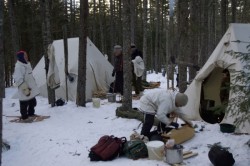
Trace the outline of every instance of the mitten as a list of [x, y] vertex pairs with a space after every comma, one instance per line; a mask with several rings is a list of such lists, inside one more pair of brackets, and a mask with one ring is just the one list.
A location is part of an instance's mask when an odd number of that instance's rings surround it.
[[20, 86], [21, 89], [24, 95], [29, 96], [30, 96], [31, 92], [31, 90], [28, 86], [26, 82], [23, 82]]
[[171, 122], [170, 125], [170, 126], [174, 126], [177, 130], [179, 126], [179, 124], [175, 122]]

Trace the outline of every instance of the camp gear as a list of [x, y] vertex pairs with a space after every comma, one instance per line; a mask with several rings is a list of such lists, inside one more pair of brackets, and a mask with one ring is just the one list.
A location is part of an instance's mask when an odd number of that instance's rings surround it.
[[150, 141], [162, 141], [163, 143], [163, 139], [161, 135], [162, 134], [154, 134], [156, 135], [152, 135], [150, 138]]
[[150, 160], [163, 160], [164, 147], [164, 143], [161, 141], [151, 141], [146, 144], [147, 146], [148, 152], [148, 156]]
[[116, 102], [116, 94], [112, 93], [107, 93], [108, 102], [112, 102], [110, 103]]
[[137, 140], [141, 140], [145, 143], [146, 143], [150, 140], [149, 139], [147, 136], [141, 135], [137, 132], [135, 130], [133, 134], [131, 134], [130, 139], [130, 141]]
[[173, 148], [175, 144], [175, 140], [173, 139], [169, 139], [166, 143], [165, 147], [168, 148]]
[[178, 129], [174, 129], [167, 133], [163, 133], [162, 136], [165, 142], [166, 141], [169, 139], [174, 139], [176, 144], [180, 144], [191, 139], [195, 134], [195, 130], [189, 126], [187, 125], [185, 125], [183, 126]]
[[175, 145], [171, 148], [166, 148], [165, 150], [166, 162], [170, 164], [175, 164], [182, 163], [183, 159], [183, 146], [181, 145]]
[[95, 108], [100, 108], [100, 98], [92, 98], [93, 106]]
[[109, 136], [105, 135], [106, 136], [101, 137], [96, 145], [95, 145], [90, 149], [89, 158], [90, 156], [90, 161], [98, 161], [102, 160], [103, 161], [112, 160], [118, 156], [122, 151], [124, 143], [126, 142], [126, 138], [125, 137], [119, 138], [112, 136], [114, 135]]
[[212, 146], [208, 154], [209, 159], [214, 166], [233, 166], [235, 162], [234, 158], [233, 157], [232, 153], [231, 153], [226, 149], [228, 148], [223, 148], [223, 147], [217, 144], [216, 144]]
[[136, 160], [137, 159], [143, 158], [147, 158], [148, 156], [148, 151], [145, 143], [141, 140], [131, 140], [133, 141], [129, 141], [125, 143], [124, 147], [123, 152], [128, 158]]
[[57, 105], [55, 106], [62, 106], [66, 103], [65, 102], [61, 97], [60, 99], [56, 100], [55, 104]]
[[221, 123], [220, 126], [220, 131], [224, 133], [233, 133], [235, 130], [235, 126], [231, 124]]

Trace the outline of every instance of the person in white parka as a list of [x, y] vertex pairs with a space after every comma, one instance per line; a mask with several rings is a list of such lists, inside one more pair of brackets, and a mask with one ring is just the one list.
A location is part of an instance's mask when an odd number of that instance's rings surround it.
[[144, 120], [141, 132], [141, 135], [147, 136], [149, 139], [152, 135], [150, 132], [151, 128], [153, 127], [155, 114], [159, 121], [167, 126], [171, 125], [175, 127], [176, 128], [178, 128], [178, 124], [174, 122], [173, 123], [174, 118], [178, 116], [188, 124], [192, 126], [192, 122], [187, 119], [180, 109], [180, 107], [182, 107], [186, 105], [188, 101], [188, 96], [182, 93], [176, 93], [171, 91], [163, 90], [157, 90], [157, 91], [150, 93], [146, 94], [140, 98], [140, 106], [139, 110], [144, 113]]
[[24, 51], [19, 51], [17, 54], [17, 61], [15, 65], [15, 70], [13, 75], [14, 81], [15, 86], [18, 87], [18, 96], [17, 96], [20, 102], [20, 107], [21, 119], [25, 122], [30, 122], [35, 115], [35, 107], [37, 103], [35, 97], [39, 94], [39, 90], [34, 78], [32, 74], [32, 68], [30, 62], [29, 62], [27, 53]]

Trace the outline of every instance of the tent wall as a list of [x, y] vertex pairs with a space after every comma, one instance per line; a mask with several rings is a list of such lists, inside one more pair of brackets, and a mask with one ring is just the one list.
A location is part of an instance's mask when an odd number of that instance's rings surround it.
[[[93, 92], [100, 91], [107, 91], [109, 87], [110, 83], [114, 81], [114, 78], [110, 75], [112, 75], [113, 66], [108, 62], [100, 51], [96, 47], [88, 37], [87, 42], [87, 55], [86, 78], [87, 76], [86, 83], [86, 100], [91, 100]], [[70, 82], [67, 78], [68, 84], [68, 92], [69, 100], [75, 101], [76, 97], [76, 93], [78, 73], [78, 60], [79, 42], [79, 38], [69, 38], [68, 41], [68, 53], [69, 51], [68, 60], [68, 70], [69, 74], [75, 78], [73, 82]], [[56, 97], [65, 99], [66, 97], [65, 75], [64, 56], [64, 49], [63, 40], [57, 40], [52, 43], [55, 49], [55, 56], [56, 64], [59, 70], [60, 83], [60, 87], [56, 91]], [[41, 59], [35, 68], [33, 72], [42, 96], [47, 97], [46, 80], [45, 72], [44, 67], [44, 58]]]
[[[247, 45], [249, 45], [250, 37], [250, 24], [230, 24], [230, 26], [225, 34], [207, 61], [188, 88], [185, 93], [189, 96], [189, 101], [186, 106], [182, 108], [189, 118], [193, 120], [202, 120], [199, 113], [200, 103], [201, 90], [202, 82], [214, 71], [216, 72], [217, 68], [226, 69], [224, 68], [233, 69], [237, 71], [243, 70], [244, 63], [234, 58], [225, 52], [233, 50], [237, 52], [241, 52], [245, 53], [248, 52]], [[219, 77], [221, 76], [214, 74], [215, 81], [211, 79], [209, 87], [207, 84], [207, 98], [215, 97], [216, 103], [219, 104], [219, 95], [210, 93], [215, 91], [219, 93], [218, 86], [214, 87], [213, 85], [218, 85]], [[248, 121], [245, 124], [238, 127], [237, 132], [246, 133], [250, 133], [250, 125]], [[222, 122], [227, 123], [233, 124], [237, 117], [233, 117], [231, 114], [227, 114]], [[237, 94], [230, 93], [229, 100]], [[231, 78], [231, 83], [234, 84], [233, 80]]]

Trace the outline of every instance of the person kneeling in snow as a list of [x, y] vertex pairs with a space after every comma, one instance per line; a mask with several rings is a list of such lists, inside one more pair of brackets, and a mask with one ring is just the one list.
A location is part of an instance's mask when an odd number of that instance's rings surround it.
[[[178, 123], [173, 122], [174, 119], [176, 115], [177, 116], [179, 117], [187, 123], [192, 126], [192, 122], [187, 119], [181, 111], [179, 107], [182, 107], [186, 105], [188, 101], [188, 96], [182, 93], [176, 93], [169, 91], [163, 90], [159, 90], [161, 91], [157, 91], [144, 95], [140, 100], [140, 106], [139, 110], [144, 113], [144, 121], [141, 132], [141, 135], [147, 136], [149, 139], [151, 136], [150, 131], [153, 126], [154, 122], [154, 117], [156, 116], [159, 121], [167, 126], [173, 126], [177, 128], [178, 128]], [[175, 116], [168, 116], [170, 115], [175, 115]]]
[[34, 78], [32, 74], [32, 68], [30, 62], [29, 62], [27, 53], [24, 51], [19, 51], [17, 54], [17, 61], [15, 65], [15, 70], [13, 76], [15, 82], [15, 86], [19, 87], [18, 88], [18, 97], [20, 102], [20, 106], [21, 120], [24, 122], [32, 122], [33, 119], [35, 115], [35, 109], [34, 109], [37, 103], [36, 100], [35, 96], [39, 95], [39, 90], [37, 86]]

